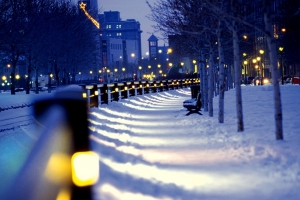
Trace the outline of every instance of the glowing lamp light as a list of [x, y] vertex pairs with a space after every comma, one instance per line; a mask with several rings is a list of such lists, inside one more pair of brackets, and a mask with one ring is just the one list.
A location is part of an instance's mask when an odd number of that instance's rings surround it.
[[53, 153], [49, 159], [47, 164], [46, 169], [44, 174], [47, 179], [53, 183], [59, 184], [68, 183], [68, 182], [70, 179], [71, 175], [70, 156], [66, 154], [60, 153]]
[[97, 96], [98, 95], [98, 91], [97, 90], [93, 93]]
[[87, 93], [82, 93], [83, 98], [87, 98]]
[[132, 86], [133, 90], [135, 87], [133, 84]]
[[58, 194], [56, 200], [70, 200], [71, 198], [71, 191], [67, 189], [61, 189]]
[[115, 88], [115, 92], [118, 92], [120, 90], [117, 88]]
[[127, 90], [128, 89], [126, 85], [124, 89]]
[[266, 84], [268, 84], [270, 82], [269, 79], [263, 79], [263, 83]]
[[99, 158], [97, 154], [91, 151], [87, 151], [89, 152], [78, 152], [74, 154], [73, 155], [71, 160], [72, 166], [72, 179], [74, 184], [80, 187], [92, 185], [97, 182], [97, 181], [99, 177]]

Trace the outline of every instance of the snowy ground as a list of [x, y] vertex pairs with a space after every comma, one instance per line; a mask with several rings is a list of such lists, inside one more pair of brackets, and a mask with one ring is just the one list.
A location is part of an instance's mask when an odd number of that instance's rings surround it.
[[[225, 124], [218, 124], [218, 98], [214, 98], [214, 117], [209, 117], [207, 112], [201, 111], [203, 115], [193, 114], [185, 116], [187, 112], [182, 106], [183, 101], [190, 98], [190, 89], [183, 89], [134, 97], [107, 105], [102, 105], [100, 109], [94, 108], [89, 110], [90, 134], [92, 149], [100, 155], [100, 179], [94, 188], [94, 199], [137, 199], [141, 200], [164, 199], [300, 199], [300, 156], [299, 152], [300, 142], [300, 85], [280, 85], [282, 98], [284, 141], [275, 141], [274, 107], [273, 102], [273, 86], [246, 86], [242, 88], [245, 132], [237, 132], [237, 125], [235, 103], [235, 90], [225, 92]], [[31, 125], [0, 133], [0, 169], [7, 169], [4, 161], [10, 155], [16, 155], [23, 159], [25, 155], [18, 153], [22, 149], [29, 149], [26, 135]], [[12, 103], [24, 98], [30, 102], [28, 95], [18, 94], [14, 97], [0, 94], [0, 106], [5, 98]], [[2, 111], [0, 115], [1, 119], [7, 111]], [[46, 96], [50, 94], [44, 93], [39, 96]]]

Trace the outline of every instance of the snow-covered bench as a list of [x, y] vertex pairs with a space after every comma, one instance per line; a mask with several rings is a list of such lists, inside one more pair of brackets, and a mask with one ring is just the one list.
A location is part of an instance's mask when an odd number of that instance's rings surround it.
[[192, 113], [195, 113], [202, 114], [200, 113], [199, 112], [202, 106], [201, 98], [201, 94], [200, 91], [197, 95], [197, 98], [194, 98], [186, 100], [183, 103], [183, 107], [187, 109], [190, 112], [185, 115], [188, 115]]

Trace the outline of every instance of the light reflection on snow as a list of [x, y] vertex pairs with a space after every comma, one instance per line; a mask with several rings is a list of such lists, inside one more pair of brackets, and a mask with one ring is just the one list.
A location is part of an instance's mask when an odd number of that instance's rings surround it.
[[126, 117], [134, 119], [140, 119], [138, 120], [145, 119], [147, 120], [152, 119], [166, 119], [167, 117], [162, 115], [160, 116], [156, 116], [145, 114], [134, 114], [133, 112], [133, 114], [126, 112], [121, 112], [117, 110], [115, 110], [108, 108], [99, 108], [100, 111], [113, 115], [120, 117]]
[[148, 121], [139, 121], [126, 119], [111, 117], [109, 117], [105, 115], [99, 113], [93, 112], [92, 111], [91, 115], [93, 115], [99, 119], [107, 120], [107, 121], [120, 123], [124, 124], [128, 124], [134, 126], [149, 126], [149, 127], [153, 126], [168, 125], [168, 122], [166, 121], [158, 121], [154, 123], [152, 123]]
[[[235, 172], [236, 173], [228, 172], [224, 175], [222, 172], [206, 169], [199, 169], [193, 170], [177, 168], [166, 168], [160, 167], [153, 165], [147, 165], [140, 163], [120, 163], [104, 157], [102, 157], [101, 162], [108, 166], [113, 170], [120, 173], [129, 175], [138, 179], [144, 179], [149, 181], [155, 184], [159, 183], [164, 184], [174, 184], [187, 190], [191, 190], [197, 192], [212, 192], [216, 191], [233, 192], [237, 192], [242, 193], [244, 189], [251, 187], [248, 183], [255, 184], [258, 178], [262, 179], [262, 177], [257, 177], [255, 173], [250, 173], [246, 174]], [[233, 186], [239, 183], [239, 191]]]
[[121, 190], [117, 188], [110, 184], [103, 184], [99, 189], [101, 193], [102, 194], [100, 194], [102, 198], [100, 199], [106, 199], [115, 200], [119, 199], [126, 200], [135, 200], [133, 199], [142, 200], [171, 200], [171, 198], [165, 197], [161, 197], [158, 199], [148, 195], [145, 195], [141, 193], [135, 193], [128, 191]]

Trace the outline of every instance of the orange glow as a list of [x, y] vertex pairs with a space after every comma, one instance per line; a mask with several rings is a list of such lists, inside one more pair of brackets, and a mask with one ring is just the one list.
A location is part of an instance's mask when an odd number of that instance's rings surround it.
[[44, 174], [47, 179], [52, 182], [57, 184], [66, 183], [70, 180], [71, 176], [71, 172], [70, 157], [66, 154], [59, 153], [56, 153], [52, 154], [49, 160]]
[[79, 4], [80, 9], [82, 9], [85, 14], [92, 22], [99, 30], [100, 26], [99, 22], [98, 22], [91, 16], [90, 15], [86, 10], [86, 4], [82, 2]]

